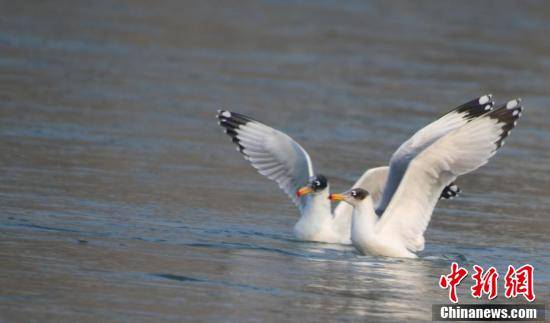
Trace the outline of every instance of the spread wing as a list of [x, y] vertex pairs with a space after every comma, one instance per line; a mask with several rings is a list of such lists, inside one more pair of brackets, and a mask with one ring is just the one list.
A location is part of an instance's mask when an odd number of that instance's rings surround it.
[[390, 161], [390, 169], [387, 182], [385, 186], [381, 199], [376, 210], [376, 214], [382, 214], [388, 205], [405, 173], [410, 162], [427, 147], [445, 135], [493, 109], [495, 104], [492, 100], [492, 95], [488, 94], [470, 101], [450, 111], [435, 121], [418, 131], [409, 139], [402, 144], [393, 155]]
[[219, 120], [219, 125], [225, 128], [225, 133], [231, 137], [237, 148], [259, 173], [277, 182], [279, 186], [293, 201], [301, 210], [304, 206], [305, 200], [297, 197], [295, 193], [298, 188], [306, 184], [313, 173], [313, 168], [310, 157], [304, 149], [290, 137], [284, 133], [263, 124], [244, 115], [219, 109], [217, 116]]
[[399, 239], [412, 251], [422, 250], [424, 243], [423, 235], [430, 220], [433, 209], [440, 195], [442, 189], [458, 176], [473, 171], [486, 163], [504, 143], [505, 139], [516, 124], [522, 110], [519, 99], [510, 101], [506, 104], [483, 115], [441, 137], [423, 150], [411, 161], [399, 186], [376, 227], [376, 232], [392, 239]]

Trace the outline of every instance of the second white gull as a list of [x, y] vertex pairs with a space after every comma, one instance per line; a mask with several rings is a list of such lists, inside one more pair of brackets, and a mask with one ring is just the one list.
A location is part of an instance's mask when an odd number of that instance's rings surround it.
[[410, 258], [417, 258], [415, 252], [423, 250], [425, 242], [424, 235], [442, 188], [449, 184], [459, 176], [473, 171], [485, 164], [504, 145], [504, 140], [515, 126], [524, 109], [520, 106], [520, 99], [515, 99], [474, 118], [469, 122], [433, 140], [425, 141], [425, 132], [431, 125], [417, 132], [394, 153], [390, 161], [390, 173], [386, 182], [382, 200], [386, 206], [381, 216], [377, 215], [375, 203], [367, 190], [357, 187], [340, 194], [331, 194], [330, 199], [334, 201], [343, 201], [353, 206], [351, 230], [351, 239], [354, 246], [363, 254]]

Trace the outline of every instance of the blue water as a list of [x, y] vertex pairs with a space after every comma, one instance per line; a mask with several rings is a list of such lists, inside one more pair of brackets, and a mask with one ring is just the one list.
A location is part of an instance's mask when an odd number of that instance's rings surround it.
[[[496, 266], [503, 277], [508, 265], [534, 264], [536, 303], [546, 303], [550, 296], [549, 179], [550, 139], [550, 44], [547, 39], [550, 26], [550, 5], [540, 1], [427, 2], [247, 1], [238, 3], [164, 1], [158, 2], [45, 2], [3, 2], [0, 9], [0, 322], [49, 321], [239, 321], [431, 320], [431, 304], [448, 303], [447, 292], [437, 286], [439, 276], [449, 272], [452, 260], [464, 266]], [[291, 234], [299, 213], [276, 185], [259, 175], [243, 160], [216, 124], [215, 113], [220, 106], [248, 114], [290, 134], [309, 151], [316, 169], [329, 177], [333, 191], [345, 190], [365, 169], [386, 164], [394, 150], [415, 131], [449, 109], [484, 93], [493, 93], [498, 103], [521, 95], [525, 108], [524, 115], [503, 149], [486, 166], [457, 180], [463, 191], [461, 198], [439, 203], [426, 234], [426, 249], [416, 261], [357, 255], [352, 247], [296, 241]], [[470, 304], [469, 281], [460, 286], [459, 300]], [[501, 280], [499, 302], [505, 302]]]

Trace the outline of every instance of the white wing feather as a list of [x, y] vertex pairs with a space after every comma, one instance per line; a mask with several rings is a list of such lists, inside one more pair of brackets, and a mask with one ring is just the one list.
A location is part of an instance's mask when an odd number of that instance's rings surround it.
[[437, 140], [445, 135], [493, 109], [495, 104], [492, 100], [492, 95], [487, 94], [466, 103], [450, 111], [446, 114], [417, 132], [400, 146], [392, 156], [390, 163], [390, 170], [387, 183], [385, 186], [380, 202], [377, 206], [376, 213], [381, 214], [386, 209], [406, 171], [410, 161], [414, 158], [427, 147]]
[[293, 201], [301, 210], [304, 206], [304, 200], [297, 197], [295, 193], [298, 188], [306, 184], [313, 173], [313, 167], [309, 155], [299, 144], [286, 134], [241, 114], [220, 110], [217, 115], [220, 124], [238, 147], [238, 149], [259, 173], [277, 182], [279, 186]]
[[496, 152], [502, 145], [504, 139], [515, 125], [517, 120], [521, 115], [522, 108], [519, 104], [519, 100], [512, 100], [505, 105], [486, 114], [449, 133], [437, 140], [421, 152], [410, 162], [403, 178], [375, 230], [383, 236], [392, 239], [398, 239], [411, 251], [418, 251], [423, 249], [424, 241], [423, 235], [430, 220], [433, 210], [443, 188], [460, 175], [468, 173], [484, 165]]

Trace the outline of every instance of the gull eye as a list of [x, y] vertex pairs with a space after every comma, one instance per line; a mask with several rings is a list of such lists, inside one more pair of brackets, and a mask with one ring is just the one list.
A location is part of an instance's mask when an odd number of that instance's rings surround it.
[[350, 196], [354, 198], [354, 199], [361, 200], [365, 199], [368, 195], [369, 194], [366, 190], [359, 188], [357, 188], [351, 191], [350, 192]]
[[315, 186], [321, 186], [321, 185], [320, 181], [316, 180], [314, 183]]

